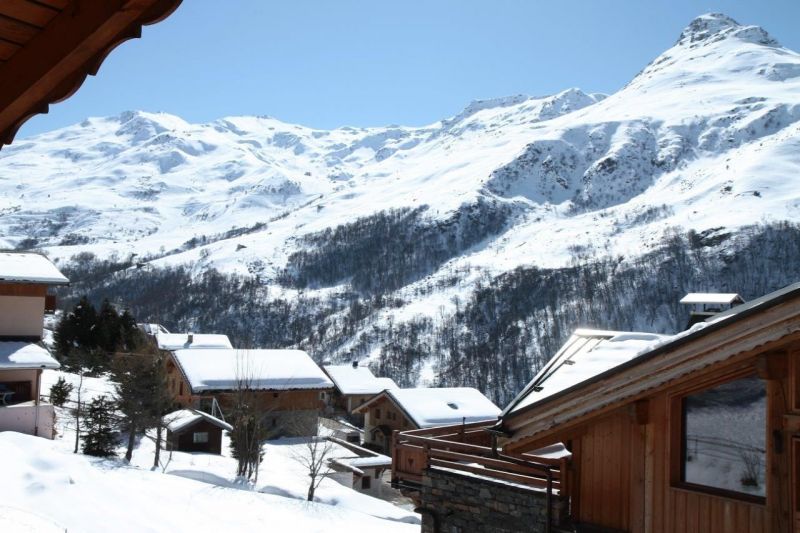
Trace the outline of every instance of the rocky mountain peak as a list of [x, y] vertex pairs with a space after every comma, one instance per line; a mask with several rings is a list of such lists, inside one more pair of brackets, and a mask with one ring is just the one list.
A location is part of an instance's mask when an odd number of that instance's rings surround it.
[[774, 39], [762, 28], [758, 26], [743, 26], [732, 18], [722, 13], [708, 13], [695, 18], [681, 33], [676, 44], [691, 47], [695, 47], [707, 43], [730, 38], [738, 38], [745, 41], [768, 46], [780, 46], [778, 42]]

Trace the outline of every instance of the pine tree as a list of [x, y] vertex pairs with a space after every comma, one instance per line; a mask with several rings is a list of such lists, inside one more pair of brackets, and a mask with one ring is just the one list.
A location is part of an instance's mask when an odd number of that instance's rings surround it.
[[59, 377], [56, 383], [53, 384], [50, 389], [50, 403], [56, 406], [61, 407], [65, 404], [74, 388], [72, 384], [66, 382], [63, 377]]
[[113, 365], [114, 378], [117, 383], [115, 391], [118, 408], [124, 415], [123, 425], [128, 434], [127, 449], [125, 459], [130, 462], [137, 436], [143, 435], [147, 429], [159, 427], [163, 417], [171, 406], [172, 400], [168, 393], [164, 364], [155, 349], [142, 347], [141, 352], [134, 354], [118, 355]]
[[115, 455], [114, 449], [116, 444], [114, 406], [112, 402], [108, 400], [103, 396], [99, 396], [90, 403], [86, 412], [84, 420], [84, 427], [85, 431], [82, 437], [83, 443], [82, 449], [84, 454], [101, 457], [110, 457]]

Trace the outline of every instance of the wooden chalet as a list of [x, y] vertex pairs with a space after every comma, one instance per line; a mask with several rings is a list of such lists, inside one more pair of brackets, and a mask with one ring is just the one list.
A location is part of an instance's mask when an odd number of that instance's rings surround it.
[[333, 383], [334, 388], [328, 399], [328, 406], [331, 411], [344, 416], [352, 422], [363, 426], [364, 418], [363, 413], [353, 413], [354, 409], [362, 405], [375, 396], [385, 390], [398, 388], [395, 382], [389, 378], [377, 378], [368, 367], [360, 366], [355, 362], [348, 365], [323, 365], [323, 370]]
[[311, 358], [305, 352], [298, 350], [239, 350], [228, 348], [201, 348], [170, 351], [166, 364], [168, 385], [176, 404], [185, 408], [192, 408], [223, 416], [230, 412], [236, 401], [236, 395], [243, 391], [253, 394], [272, 436], [316, 436], [319, 414], [324, 406], [324, 397], [333, 388], [333, 384]]
[[352, 456], [341, 456], [328, 460], [328, 466], [334, 473], [331, 477], [341, 484], [363, 493], [378, 497], [383, 494], [384, 488], [383, 474], [391, 468], [391, 458], [347, 441], [333, 437], [327, 437], [330, 441], [339, 446], [352, 452]]
[[222, 444], [222, 431], [229, 431], [233, 429], [231, 425], [222, 420], [202, 411], [190, 409], [183, 409], [168, 414], [164, 417], [163, 421], [167, 430], [166, 445], [167, 450], [208, 453], [217, 455], [221, 454]]
[[[474, 425], [459, 434], [454, 428], [397, 434], [393, 477], [398, 484], [414, 489], [423, 513], [423, 531], [441, 531], [465, 517], [463, 497], [455, 493], [447, 503], [436, 496], [458, 482], [462, 492], [478, 485], [489, 493], [508, 491], [508, 481], [530, 489], [513, 512], [529, 513], [530, 531], [546, 531], [557, 526], [568, 531], [695, 532], [800, 533], [800, 283], [718, 314], [675, 336], [578, 330], [507, 408], [496, 425]], [[497, 531], [515, 531], [508, 508], [476, 503], [470, 521], [485, 520]], [[569, 452], [560, 466], [549, 461], [546, 449], [562, 444]], [[535, 522], [542, 513], [549, 515], [546, 521]], [[446, 473], [450, 485], [440, 483]], [[463, 481], [467, 470], [473, 481]]]
[[690, 316], [686, 327], [689, 328], [697, 323], [702, 322], [719, 313], [745, 303], [741, 296], [735, 293], [689, 293], [680, 300], [680, 304], [690, 306]]
[[68, 281], [46, 257], [32, 253], [0, 252], [0, 431], [9, 430], [53, 438], [54, 409], [52, 405], [40, 401], [42, 370], [59, 368], [59, 364], [40, 343], [42, 339], [45, 313], [55, 309], [55, 297], [47, 293], [50, 287], [68, 284]]
[[391, 454], [394, 446], [392, 435], [394, 431], [404, 431], [453, 424], [469, 424], [480, 421], [495, 421], [501, 410], [477, 389], [464, 387], [454, 388], [430, 388], [388, 389], [375, 396], [371, 400], [356, 408], [355, 412], [365, 415], [364, 432], [364, 445], [387, 454]]

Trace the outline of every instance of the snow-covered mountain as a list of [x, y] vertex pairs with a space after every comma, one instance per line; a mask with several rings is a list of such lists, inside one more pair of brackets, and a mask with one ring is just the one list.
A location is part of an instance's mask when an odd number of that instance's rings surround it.
[[[99, 257], [131, 257], [154, 268], [189, 264], [195, 273], [214, 268], [226, 273], [255, 275], [276, 294], [292, 296], [296, 290], [327, 295], [348, 290], [357, 273], [315, 277], [307, 267], [324, 268], [320, 255], [338, 239], [365, 239], [375, 214], [388, 213], [418, 232], [395, 245], [402, 248], [442, 240], [434, 259], [411, 265], [418, 276], [402, 276], [384, 289], [404, 302], [374, 318], [402, 321], [414, 316], [444, 316], [455, 311], [452, 295], [469, 293], [479, 281], [523, 266], [562, 267], [579, 257], [601, 256], [635, 258], [662, 244], [665, 230], [681, 228], [708, 235], [759, 222], [800, 219], [800, 54], [783, 47], [759, 27], [741, 25], [723, 14], [707, 14], [689, 23], [673, 46], [650, 63], [622, 89], [608, 97], [572, 89], [547, 97], [518, 96], [474, 102], [458, 115], [425, 127], [341, 128], [325, 132], [265, 117], [231, 117], [204, 124], [190, 124], [166, 113], [126, 112], [114, 117], [86, 119], [83, 123], [16, 142], [0, 152], [0, 247], [38, 247], [62, 261], [87, 250]], [[367, 252], [350, 242], [343, 253]], [[392, 228], [381, 239], [392, 245]]]

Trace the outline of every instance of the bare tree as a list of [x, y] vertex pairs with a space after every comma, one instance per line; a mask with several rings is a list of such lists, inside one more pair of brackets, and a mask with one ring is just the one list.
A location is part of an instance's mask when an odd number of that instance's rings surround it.
[[263, 442], [268, 436], [268, 431], [263, 421], [268, 411], [261, 396], [253, 387], [256, 374], [256, 370], [251, 367], [251, 362], [245, 349], [236, 353], [236, 380], [230, 424], [234, 427], [230, 433], [232, 455], [237, 461], [237, 476], [250, 480], [257, 484], [260, 464], [263, 458]]
[[316, 490], [324, 479], [328, 477], [334, 472], [330, 467], [329, 463], [334, 449], [334, 445], [328, 438], [312, 436], [307, 438], [302, 447], [296, 447], [293, 458], [307, 470], [309, 478], [309, 484], [307, 494], [307, 501], [313, 501]]

